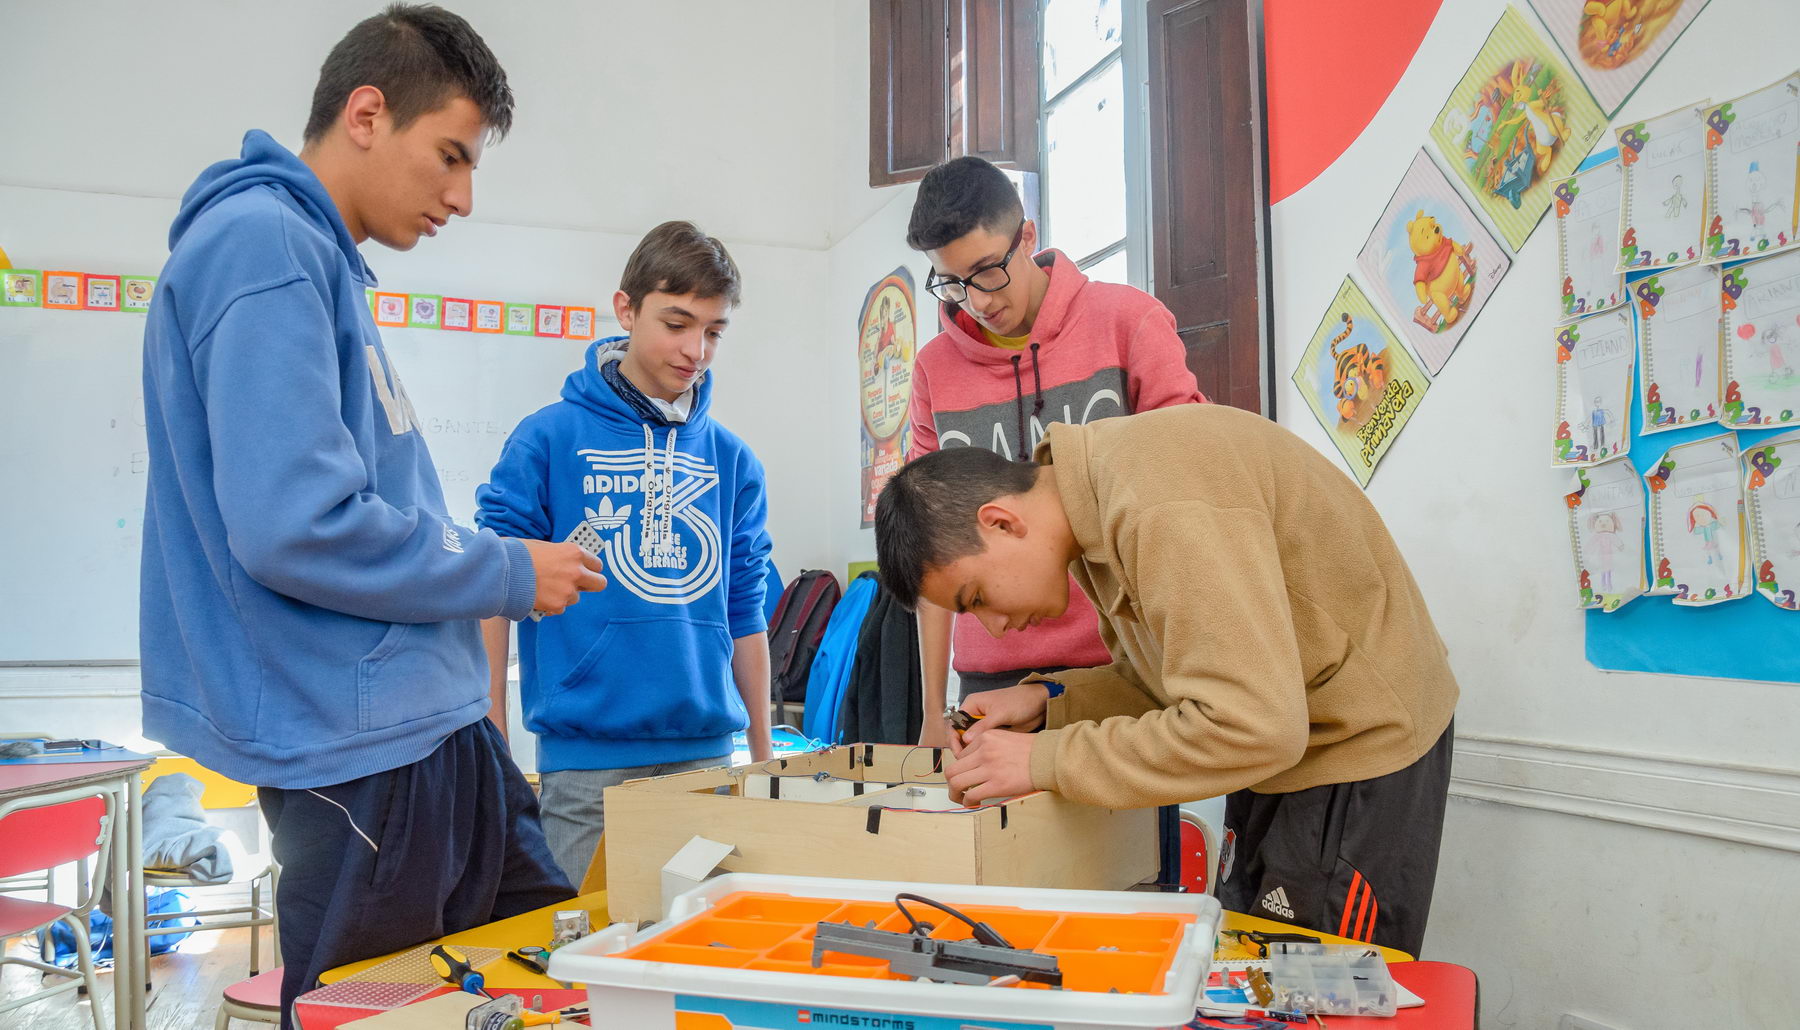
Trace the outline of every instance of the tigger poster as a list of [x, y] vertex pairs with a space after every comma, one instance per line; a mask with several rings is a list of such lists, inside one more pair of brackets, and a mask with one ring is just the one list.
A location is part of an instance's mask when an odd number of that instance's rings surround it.
[[1358, 257], [1358, 269], [1432, 376], [1437, 375], [1509, 267], [1509, 257], [1422, 149], [1398, 186]]
[[1703, 8], [1708, 0], [1529, 0], [1549, 32], [1608, 116], [1616, 112]]
[[1351, 279], [1346, 278], [1318, 326], [1291, 379], [1339, 450], [1359, 483], [1366, 486], [1384, 455], [1423, 400], [1430, 381], [1378, 315], [1369, 300]]
[[902, 467], [910, 442], [909, 406], [911, 401], [913, 360], [917, 343], [912, 274], [902, 265], [869, 289], [859, 320], [860, 407], [862, 412], [861, 477], [862, 528], [872, 528], [876, 504], [883, 485]]
[[1608, 124], [1583, 85], [1569, 73], [1555, 50], [1514, 7], [1508, 7], [1441, 111], [1429, 132], [1446, 164], [1456, 171], [1515, 253], [1528, 237], [1551, 202], [1553, 183], [1570, 175]]

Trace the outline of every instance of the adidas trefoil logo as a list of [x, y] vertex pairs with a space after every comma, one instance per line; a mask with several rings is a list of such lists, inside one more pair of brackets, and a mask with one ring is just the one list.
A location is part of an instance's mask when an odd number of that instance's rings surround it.
[[632, 509], [630, 505], [623, 505], [615, 508], [610, 497], [603, 497], [598, 508], [584, 508], [587, 522], [597, 531], [606, 531], [618, 528], [626, 524], [631, 519]]
[[1294, 919], [1295, 911], [1291, 906], [1284, 886], [1278, 886], [1263, 897], [1260, 904], [1263, 908], [1280, 916], [1285, 919]]

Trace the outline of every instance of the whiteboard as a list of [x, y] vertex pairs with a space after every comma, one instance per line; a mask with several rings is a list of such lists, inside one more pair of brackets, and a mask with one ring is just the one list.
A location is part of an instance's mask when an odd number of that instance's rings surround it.
[[[10, 488], [0, 513], [0, 588], [6, 599], [0, 624], [0, 662], [76, 662], [135, 660], [138, 656], [138, 583], [148, 459], [141, 382], [143, 314], [0, 307], [0, 464]], [[487, 477], [508, 434], [524, 416], [557, 399], [563, 378], [581, 362], [586, 342], [422, 329], [382, 329], [392, 366], [406, 387], [443, 484], [449, 516], [466, 524], [473, 520], [475, 490]]]

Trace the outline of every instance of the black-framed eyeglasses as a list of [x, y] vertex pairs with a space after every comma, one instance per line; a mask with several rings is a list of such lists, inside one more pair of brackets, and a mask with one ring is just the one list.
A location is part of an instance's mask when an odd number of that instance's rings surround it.
[[1005, 255], [999, 262], [976, 270], [967, 277], [943, 276], [934, 269], [928, 275], [925, 288], [934, 296], [945, 303], [960, 304], [967, 299], [969, 287], [985, 293], [999, 292], [1010, 284], [1009, 266], [1021, 242], [1024, 223], [1023, 219], [1011, 241]]

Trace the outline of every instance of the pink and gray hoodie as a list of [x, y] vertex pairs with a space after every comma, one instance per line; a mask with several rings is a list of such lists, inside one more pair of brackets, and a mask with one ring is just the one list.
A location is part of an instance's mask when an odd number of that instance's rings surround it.
[[[982, 446], [1011, 458], [1028, 457], [1050, 423], [1080, 424], [1185, 403], [1203, 402], [1170, 313], [1156, 298], [1127, 285], [1092, 282], [1062, 252], [1049, 249], [1034, 258], [1051, 276], [1026, 349], [1015, 351], [989, 345], [977, 322], [957, 305], [941, 304], [942, 332], [919, 351], [913, 374], [910, 415], [912, 438], [908, 459], [948, 446]], [[953, 664], [959, 673], [991, 673], [1023, 668], [1098, 667], [1112, 661], [1098, 634], [1096, 612], [1074, 583], [1065, 615], [999, 639], [992, 638], [970, 613], [956, 618]]]

